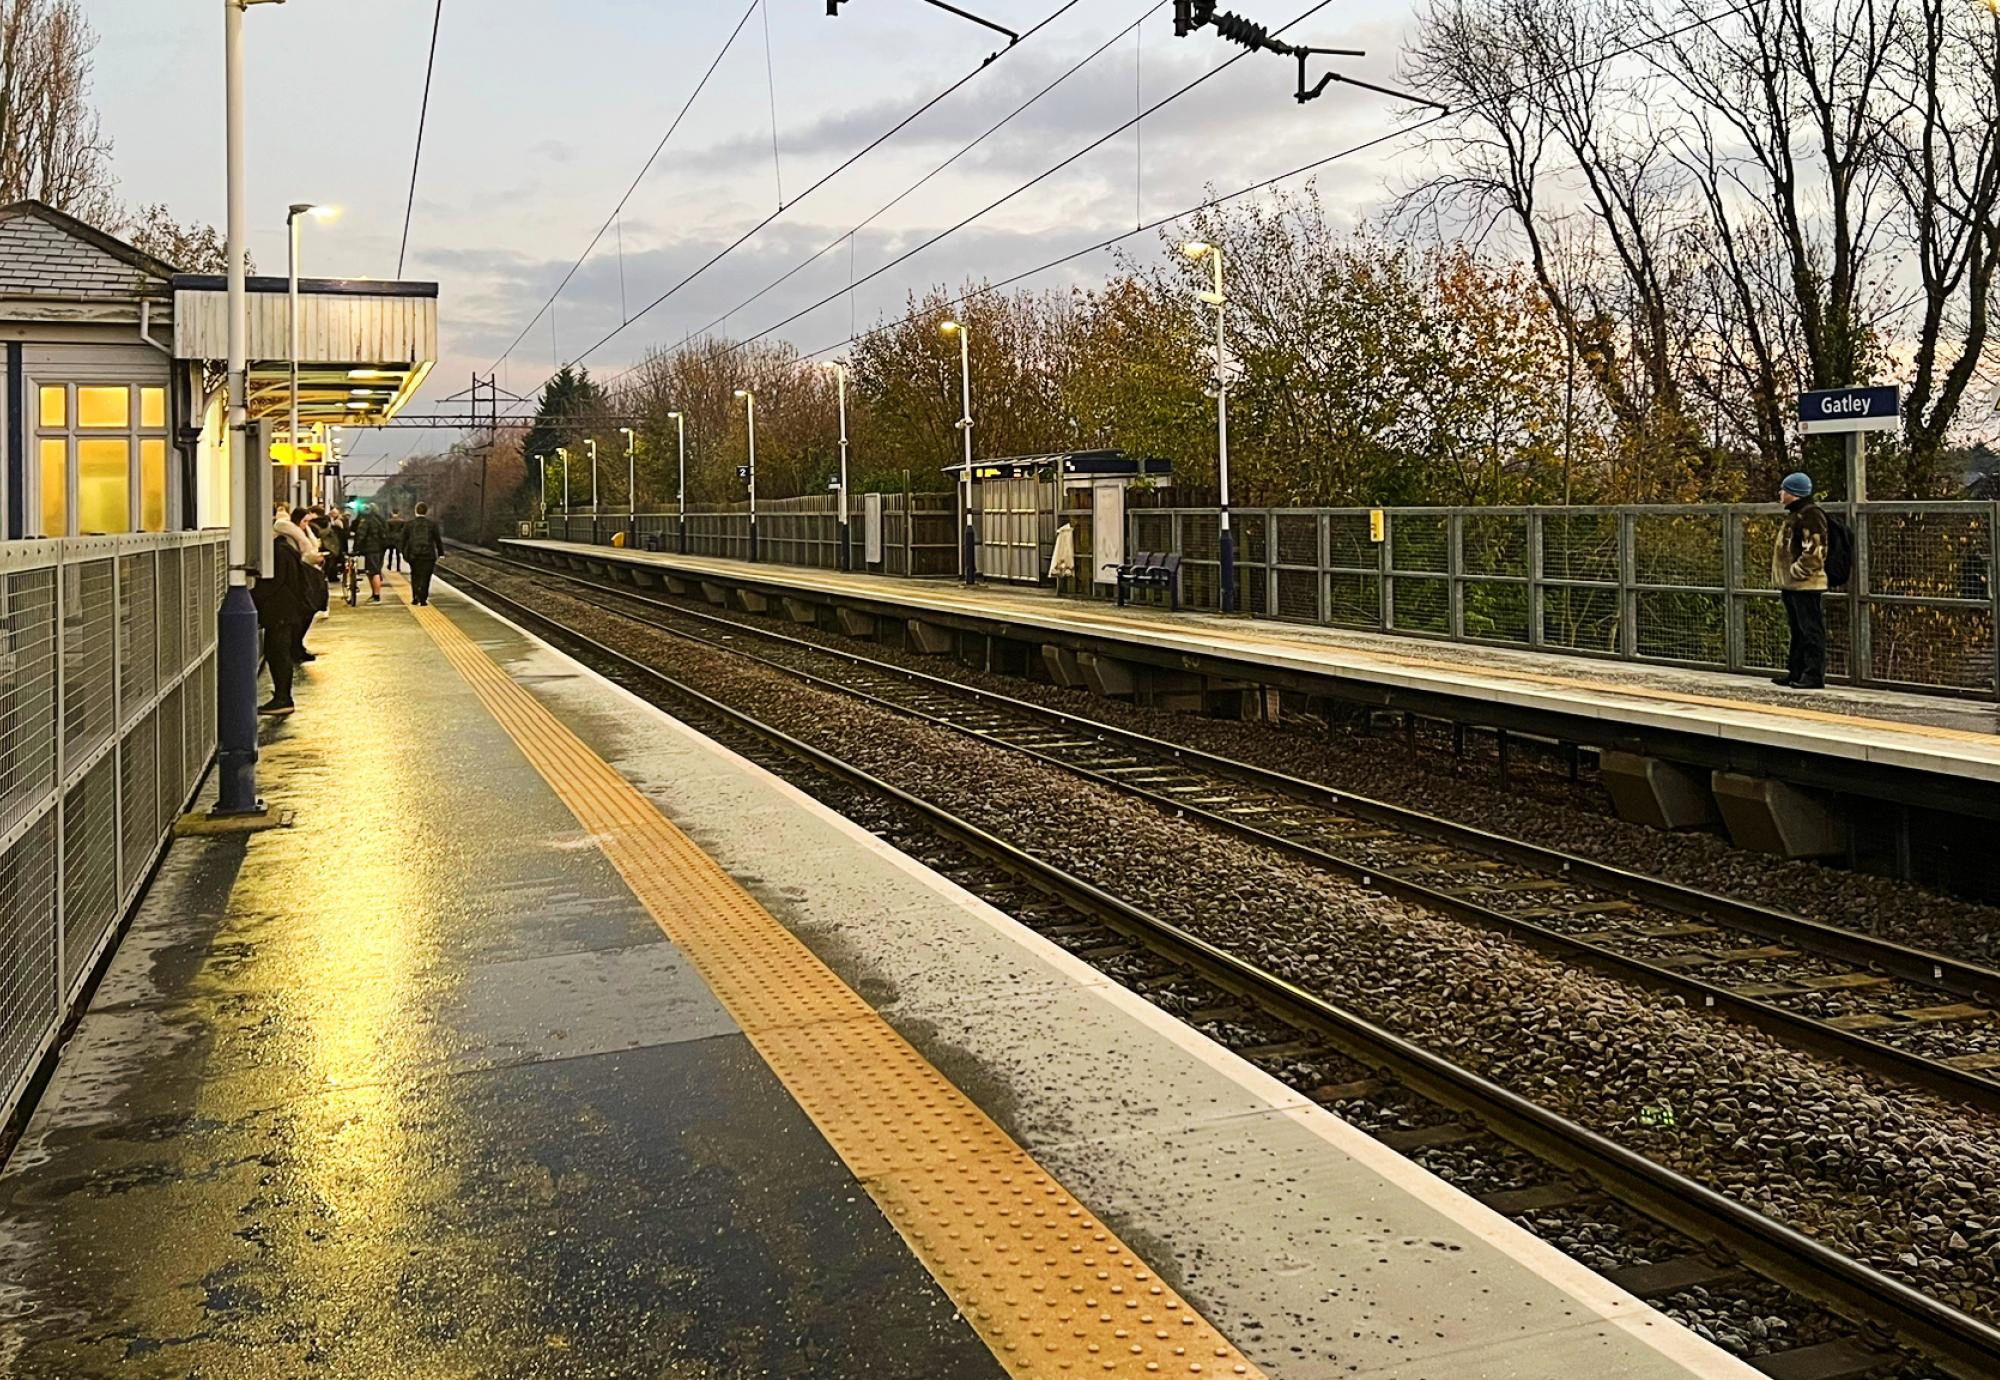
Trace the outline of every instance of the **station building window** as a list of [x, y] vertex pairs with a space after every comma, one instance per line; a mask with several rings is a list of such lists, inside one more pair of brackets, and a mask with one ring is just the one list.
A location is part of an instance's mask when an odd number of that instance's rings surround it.
[[38, 389], [37, 434], [40, 527], [44, 536], [167, 530], [167, 412], [165, 387], [144, 384], [77, 382], [41, 385]]

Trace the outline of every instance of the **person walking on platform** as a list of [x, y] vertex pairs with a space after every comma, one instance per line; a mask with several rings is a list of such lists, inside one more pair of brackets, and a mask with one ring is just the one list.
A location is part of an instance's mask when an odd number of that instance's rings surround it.
[[1804, 472], [1795, 472], [1782, 479], [1779, 497], [1787, 512], [1775, 535], [1772, 562], [1772, 578], [1781, 595], [1787, 616], [1790, 638], [1786, 673], [1772, 678], [1775, 684], [1798, 689], [1824, 689], [1827, 641], [1822, 600], [1829, 585], [1826, 568], [1829, 543], [1829, 519], [1813, 499], [1813, 482]]
[[364, 507], [356, 518], [352, 535], [353, 549], [363, 560], [371, 592], [371, 602], [380, 604], [384, 553], [389, 543], [389, 529], [381, 514], [373, 509]]
[[403, 534], [407, 523], [399, 509], [392, 509], [388, 521], [388, 543], [386, 551], [387, 568], [401, 571], [403, 567], [402, 559], [404, 548]]
[[434, 568], [444, 549], [440, 525], [428, 515], [428, 504], [419, 502], [415, 506], [414, 515], [405, 525], [401, 534], [401, 548], [408, 561], [412, 592], [412, 604], [420, 606], [427, 605]]
[[286, 715], [293, 711], [293, 680], [295, 648], [302, 637], [307, 615], [306, 570], [295, 543], [283, 535], [273, 534], [274, 573], [269, 579], [257, 578], [251, 592], [264, 633], [264, 656], [272, 678], [272, 697], [258, 709], [260, 714]]

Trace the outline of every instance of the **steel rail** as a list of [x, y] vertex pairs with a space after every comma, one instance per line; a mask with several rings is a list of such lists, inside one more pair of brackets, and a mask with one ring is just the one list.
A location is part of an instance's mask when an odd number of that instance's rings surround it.
[[821, 771], [893, 801], [947, 836], [1062, 901], [1197, 971], [1216, 985], [1264, 1005], [1293, 1025], [1320, 1035], [1349, 1057], [1382, 1070], [1422, 1095], [1474, 1117], [1494, 1133], [1539, 1157], [1589, 1177], [1609, 1196], [1695, 1240], [1727, 1250], [1756, 1272], [1864, 1327], [1884, 1329], [1967, 1380], [2000, 1374], [2000, 1330], [1989, 1325], [1500, 1085], [1098, 887], [875, 775], [462, 574], [451, 583], [522, 622], [539, 625], [615, 667], [628, 671]]
[[[1077, 716], [669, 602], [602, 582], [498, 557], [483, 557], [687, 618], [818, 655], [1185, 762], [1325, 808], [1345, 812], [1488, 856], [1637, 899], [1673, 913], [1726, 924], [1933, 988], [1987, 1000], [2000, 990], [2000, 973], [1951, 958], [1627, 871], [1517, 840], [1497, 838], [1456, 823]], [[673, 636], [744, 657], [786, 675], [1008, 750], [1358, 880], [1365, 886], [1442, 911], [1660, 990], [1670, 991], [1756, 1028], [1891, 1078], [1988, 1110], [2000, 1111], [2000, 1082], [1711, 982], [1387, 871], [1381, 863], [1352, 858], [1257, 825], [936, 714], [615, 609], [605, 611]]]

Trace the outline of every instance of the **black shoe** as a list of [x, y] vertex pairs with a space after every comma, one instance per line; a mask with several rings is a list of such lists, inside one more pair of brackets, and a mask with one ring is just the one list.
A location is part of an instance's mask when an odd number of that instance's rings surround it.
[[291, 714], [296, 706], [290, 701], [279, 701], [274, 699], [258, 706], [258, 714], [272, 716], [281, 716]]
[[370, 603], [381, 603], [381, 598], [380, 594], [371, 594], [370, 599]]
[[1789, 674], [1783, 674], [1771, 677], [1771, 682], [1775, 685], [1788, 688], [1794, 688], [1794, 682]]
[[1824, 680], [1802, 680], [1791, 682], [1791, 688], [1802, 690], [1822, 690], [1826, 688]]
[[310, 663], [317, 660], [316, 654], [300, 649], [295, 649], [293, 657], [294, 663]]

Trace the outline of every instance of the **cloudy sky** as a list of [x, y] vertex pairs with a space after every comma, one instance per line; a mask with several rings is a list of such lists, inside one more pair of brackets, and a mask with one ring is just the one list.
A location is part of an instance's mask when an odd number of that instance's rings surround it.
[[[491, 366], [505, 387], [530, 395], [554, 368], [637, 316], [584, 360], [601, 376], [633, 363], [647, 347], [711, 327], [738, 336], [762, 331], [833, 293], [840, 296], [779, 332], [809, 352], [836, 343], [932, 283], [1009, 276], [1155, 218], [1397, 128], [1408, 106], [1342, 86], [1307, 106], [1292, 101], [1293, 65], [1271, 54], [1250, 55], [1037, 186], [848, 294], [848, 286], [1071, 154], [1240, 51], [1208, 31], [1176, 40], [1167, 0], [965, 0], [965, 5], [1018, 32], [1051, 20], [1017, 45], [916, 0], [847, 0], [836, 19], [816, 0], [648, 0], [446, 0], [405, 276], [440, 282], [441, 359], [425, 395], [442, 398]], [[433, 7], [418, 0], [292, 0], [248, 12], [251, 249], [261, 268], [282, 270], [284, 206], [297, 199], [339, 205], [338, 221], [306, 227], [306, 273], [389, 278], [396, 270]], [[210, 0], [83, 0], [99, 32], [95, 87], [126, 202], [167, 202], [181, 219], [224, 220], [221, 7]], [[1393, 82], [1396, 53], [1413, 24], [1409, 0], [1349, 0], [1318, 9], [1286, 37], [1370, 52], [1337, 64], [1349, 75]], [[1318, 183], [1329, 206], [1359, 214], [1379, 204], [1406, 173], [1398, 142], [1322, 169]], [[697, 101], [552, 309], [521, 336], [610, 214], [747, 10], [748, 17]], [[1109, 39], [1112, 45], [975, 150], [846, 241], [847, 232]], [[379, 468], [450, 438], [400, 431], [357, 441], [355, 469]], [[944, 88], [978, 68], [978, 74], [885, 145], [809, 193], [820, 179]], [[1315, 0], [1234, 0], [1234, 8], [1275, 29], [1307, 12]], [[640, 311], [780, 205], [774, 222], [649, 312]], [[1052, 284], [1101, 274], [1101, 255], [1032, 280]], [[745, 300], [831, 242], [839, 246], [748, 307]]]

